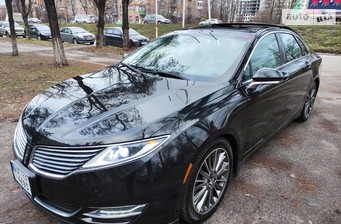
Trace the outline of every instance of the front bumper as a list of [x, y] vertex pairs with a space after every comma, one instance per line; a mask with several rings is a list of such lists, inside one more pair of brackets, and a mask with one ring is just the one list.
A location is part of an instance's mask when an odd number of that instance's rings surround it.
[[78, 43], [84, 44], [89, 43], [94, 43], [95, 41], [95, 39], [87, 39], [83, 38], [79, 38], [77, 39]]
[[[186, 170], [186, 164], [181, 163], [176, 165], [173, 161], [168, 161], [167, 154], [159, 152], [150, 158], [146, 156], [135, 162], [117, 167], [97, 170], [75, 173], [61, 180], [57, 180], [36, 174], [25, 166], [25, 172], [30, 172], [32, 187], [32, 195], [28, 195], [31, 201], [37, 206], [47, 213], [56, 218], [71, 223], [135, 223], [148, 223], [150, 224], [171, 223], [177, 220], [179, 216], [179, 205], [183, 176]], [[116, 207], [121, 208], [127, 206], [137, 206], [138, 208], [129, 209], [125, 214], [100, 216], [99, 209]]]

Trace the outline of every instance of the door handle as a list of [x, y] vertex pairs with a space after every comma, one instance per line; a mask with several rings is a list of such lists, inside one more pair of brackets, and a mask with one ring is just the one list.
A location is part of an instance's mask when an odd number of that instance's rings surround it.
[[311, 67], [311, 63], [307, 61], [305, 62], [306, 68], [310, 68]]

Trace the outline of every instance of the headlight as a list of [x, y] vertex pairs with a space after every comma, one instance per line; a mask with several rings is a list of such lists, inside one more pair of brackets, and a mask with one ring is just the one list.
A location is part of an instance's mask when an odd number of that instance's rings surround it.
[[153, 138], [145, 140], [128, 143], [120, 144], [109, 146], [96, 156], [83, 165], [82, 168], [90, 168], [107, 166], [112, 165], [121, 165], [127, 163], [145, 156], [154, 151], [167, 140], [169, 136], [163, 136], [161, 137]]

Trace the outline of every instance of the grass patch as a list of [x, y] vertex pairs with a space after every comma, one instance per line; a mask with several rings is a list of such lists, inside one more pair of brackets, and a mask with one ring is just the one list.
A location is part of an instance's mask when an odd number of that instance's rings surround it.
[[2, 104], [0, 108], [0, 122], [17, 120], [25, 104], [37, 94], [43, 90], [63, 80], [85, 73], [97, 70], [104, 67], [98, 65], [69, 60], [69, 66], [65, 66], [61, 68], [55, 66], [52, 62], [52, 58], [50, 57], [35, 55], [34, 56], [27, 54], [21, 54], [17, 57], [2, 55], [0, 57], [0, 91], [1, 89], [0, 101]]
[[340, 25], [337, 25], [333, 26], [292, 26], [292, 28], [298, 32], [312, 49], [317, 52], [321, 52], [341, 54], [341, 27]]

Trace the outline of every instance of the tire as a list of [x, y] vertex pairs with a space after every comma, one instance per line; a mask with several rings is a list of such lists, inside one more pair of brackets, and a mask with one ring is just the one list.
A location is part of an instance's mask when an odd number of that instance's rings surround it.
[[10, 35], [8, 32], [7, 33], [6, 31], [6, 35], [9, 39]]
[[94, 43], [95, 42], [90, 42], [90, 45], [93, 45]]
[[145, 20], [144, 24], [148, 24], [147, 20], [146, 22]]
[[[232, 173], [233, 162], [232, 160], [233, 156], [232, 152], [232, 148], [229, 142], [223, 138], [219, 138], [214, 140], [204, 147], [193, 166], [184, 188], [183, 200], [181, 206], [181, 219], [189, 223], [200, 223], [205, 220], [213, 214], [223, 199]], [[215, 163], [219, 163], [220, 164], [212, 165]]]
[[74, 38], [73, 41], [74, 44], [78, 44], [78, 42], [76, 38]]
[[37, 38], [40, 42], [42, 39], [40, 35], [38, 35]]
[[161, 21], [156, 22], [159, 24], [161, 24]]
[[299, 121], [304, 122], [309, 118], [312, 112], [312, 111], [316, 97], [317, 93], [317, 86], [315, 82], [314, 81], [312, 85], [310, 88], [305, 102], [300, 116], [298, 119]]

